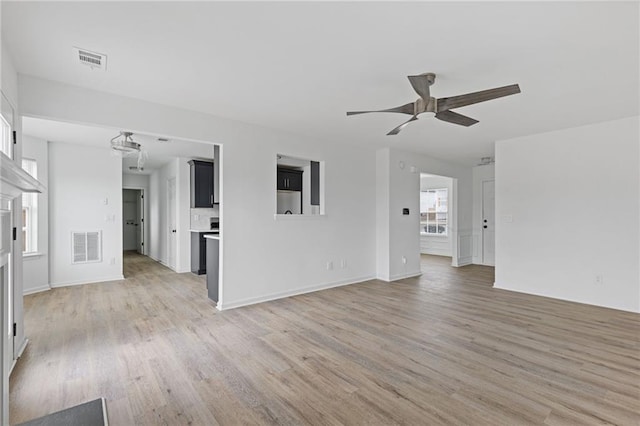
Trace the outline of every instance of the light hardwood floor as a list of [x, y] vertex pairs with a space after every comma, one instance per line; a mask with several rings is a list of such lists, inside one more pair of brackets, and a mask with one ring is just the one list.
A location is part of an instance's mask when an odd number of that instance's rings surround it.
[[58, 289], [25, 297], [26, 332], [31, 341], [11, 378], [10, 415], [14, 424], [98, 397], [106, 397], [111, 425], [366, 424], [463, 424], [472, 425], [569, 424], [605, 424], [638, 425], [640, 421], [640, 315], [492, 289], [493, 268], [478, 266], [450, 268], [448, 258], [423, 256], [423, 276], [390, 283], [371, 281], [218, 313], [207, 298], [203, 277], [175, 273], [145, 257], [129, 254], [125, 259], [127, 280]]

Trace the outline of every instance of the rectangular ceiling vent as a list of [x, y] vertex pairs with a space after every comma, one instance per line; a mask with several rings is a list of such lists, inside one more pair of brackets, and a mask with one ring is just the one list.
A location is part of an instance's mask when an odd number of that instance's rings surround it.
[[92, 231], [88, 232], [72, 232], [72, 263], [76, 264], [80, 263], [101, 262], [101, 231]]
[[77, 56], [76, 56], [81, 64], [91, 67], [93, 69], [97, 69], [106, 70], [107, 57], [106, 55], [80, 48], [74, 47], [74, 51], [76, 52]]

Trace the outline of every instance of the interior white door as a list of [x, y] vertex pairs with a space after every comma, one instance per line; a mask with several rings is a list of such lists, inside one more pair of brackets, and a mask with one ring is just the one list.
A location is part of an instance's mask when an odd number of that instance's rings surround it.
[[176, 266], [177, 239], [176, 220], [176, 179], [171, 177], [168, 181], [168, 194], [167, 198], [168, 202], [167, 206], [168, 208], [168, 249], [167, 253], [168, 253], [167, 263], [169, 267], [175, 270]]
[[482, 190], [483, 198], [482, 196], [483, 230], [482, 236], [483, 244], [483, 264], [493, 266], [495, 265], [495, 180], [489, 180], [487, 181], [483, 181]]
[[137, 250], [139, 254], [144, 254], [144, 190], [139, 190], [137, 199], [138, 201], [138, 214], [137, 221], [138, 225], [137, 242]]

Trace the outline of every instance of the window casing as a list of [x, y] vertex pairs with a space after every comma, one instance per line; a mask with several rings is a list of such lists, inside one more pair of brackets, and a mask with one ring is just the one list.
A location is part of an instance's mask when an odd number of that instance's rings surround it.
[[[37, 236], [38, 212], [38, 193], [23, 193], [22, 198], [22, 224], [23, 252], [24, 254], [35, 253], [38, 251]], [[37, 164], [35, 160], [24, 158], [22, 160], [22, 168], [33, 177], [37, 179]]]
[[445, 236], [448, 234], [448, 188], [441, 188], [439, 189], [429, 189], [420, 192], [420, 230], [421, 234]]
[[13, 109], [3, 93], [0, 92], [0, 151], [10, 158], [13, 158], [13, 137], [12, 133], [13, 121]]

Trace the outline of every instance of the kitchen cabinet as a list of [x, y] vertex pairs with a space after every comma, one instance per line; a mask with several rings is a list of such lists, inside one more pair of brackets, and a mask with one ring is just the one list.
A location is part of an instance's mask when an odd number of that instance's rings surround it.
[[277, 190], [302, 191], [302, 170], [297, 170], [282, 168], [277, 168]]
[[191, 167], [190, 179], [191, 187], [191, 208], [212, 208], [216, 201], [214, 197], [214, 163], [209, 161], [195, 160], [190, 160], [189, 163]]
[[311, 180], [311, 195], [310, 204], [313, 206], [320, 206], [320, 163], [316, 161], [310, 161], [310, 170], [311, 174], [310, 178]]
[[214, 236], [210, 235], [206, 238], [207, 252], [206, 256], [207, 270], [207, 275], [206, 280], [208, 297], [215, 302], [219, 302], [219, 254], [220, 248], [219, 246], [220, 240]]
[[208, 232], [191, 232], [191, 272], [200, 275], [207, 273], [207, 267], [206, 263], [207, 255], [207, 248], [205, 235], [218, 235], [218, 232]]

